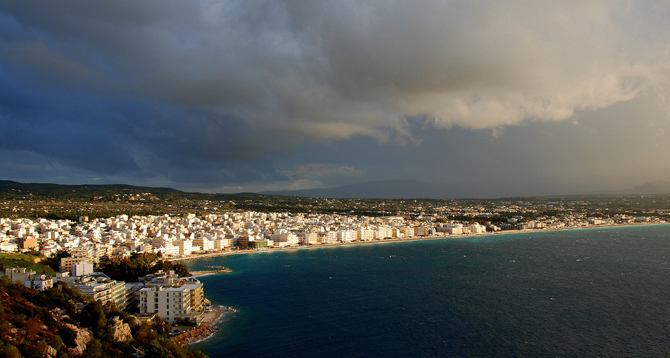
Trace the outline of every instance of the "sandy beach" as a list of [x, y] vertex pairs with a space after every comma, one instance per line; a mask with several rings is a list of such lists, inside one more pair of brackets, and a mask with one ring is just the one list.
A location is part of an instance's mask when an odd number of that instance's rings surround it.
[[[477, 234], [445, 235], [421, 237], [395, 238], [367, 241], [358, 241], [343, 243], [338, 243], [307, 245], [293, 246], [278, 248], [268, 248], [260, 250], [233, 250], [191, 255], [187, 257], [172, 258], [164, 259], [167, 261], [180, 261], [230, 255], [288, 251], [293, 250], [314, 249], [328, 247], [342, 247], [358, 245], [372, 245], [397, 242], [405, 242], [426, 240], [447, 239], [457, 239], [469, 237], [479, 237], [495, 235], [500, 235], [524, 233], [553, 231], [603, 228], [614, 227], [633, 226], [662, 224], [666, 224], [662, 222], [660, 223], [638, 223], [572, 227], [514, 230], [496, 231]], [[229, 272], [222, 270], [210, 270], [208, 271], [196, 271], [192, 272], [193, 276], [201, 276]]]

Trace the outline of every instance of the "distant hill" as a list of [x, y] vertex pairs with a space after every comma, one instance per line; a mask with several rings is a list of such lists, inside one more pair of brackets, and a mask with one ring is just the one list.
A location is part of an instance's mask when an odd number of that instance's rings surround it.
[[209, 193], [186, 192], [171, 188], [163, 187], [153, 187], [137, 186], [122, 184], [95, 184], [67, 185], [48, 183], [22, 183], [6, 180], [0, 180], [0, 193], [5, 192], [15, 193], [20, 191], [27, 194], [63, 197], [81, 197], [106, 196], [120, 193], [131, 194], [149, 193], [162, 197], [169, 196], [197, 200], [233, 200], [255, 198], [263, 195], [252, 193], [227, 194]]
[[151, 193], [160, 197], [178, 197], [193, 200], [220, 200], [260, 199], [266, 196], [289, 196], [319, 198], [403, 199], [471, 199], [568, 195], [659, 195], [670, 194], [670, 182], [662, 180], [645, 183], [625, 190], [617, 191], [605, 190], [595, 193], [572, 192], [551, 180], [517, 181], [477, 181], [454, 184], [434, 184], [416, 180], [397, 180], [379, 181], [345, 185], [339, 187], [297, 190], [269, 191], [258, 193], [246, 193], [228, 194], [187, 192], [165, 187], [149, 187], [120, 184], [101, 184], [66, 185], [46, 183], [22, 183], [0, 179], [0, 192], [17, 192], [66, 197], [77, 197], [106, 196], [117, 193]]
[[285, 195], [305, 197], [350, 198], [374, 198], [397, 199], [418, 198], [435, 199], [468, 198], [490, 198], [559, 195], [566, 195], [566, 190], [556, 183], [546, 182], [540, 184], [532, 183], [505, 181], [477, 181], [455, 184], [433, 184], [415, 180], [389, 180], [347, 185], [333, 188], [281, 191], [274, 191], [262, 192], [267, 195]]
[[167, 193], [176, 194], [185, 192], [170, 188], [156, 187], [145, 187], [120, 184], [100, 184], [67, 185], [48, 183], [22, 183], [6, 180], [0, 180], [0, 191], [8, 192], [9, 191], [19, 191], [28, 192], [37, 195], [53, 195], [57, 196], [70, 195], [74, 192], [83, 192], [95, 194], [96, 192], [119, 191], [137, 193], [150, 192], [155, 194], [162, 193]]
[[415, 180], [389, 180], [347, 185], [338, 187], [300, 190], [262, 192], [267, 195], [279, 195], [305, 197], [344, 198], [374, 198], [397, 199], [419, 198], [434, 199], [471, 199], [517, 197], [526, 197], [560, 195], [659, 195], [670, 194], [670, 182], [662, 180], [645, 183], [629, 189], [618, 191], [604, 190], [600, 192], [572, 192], [559, 184], [550, 180], [543, 180], [521, 182], [513, 181], [477, 181], [454, 184], [433, 184]]
[[650, 195], [657, 195], [670, 194], [670, 182], [663, 180], [658, 180], [651, 182], [647, 182], [629, 189], [621, 191], [622, 194]]

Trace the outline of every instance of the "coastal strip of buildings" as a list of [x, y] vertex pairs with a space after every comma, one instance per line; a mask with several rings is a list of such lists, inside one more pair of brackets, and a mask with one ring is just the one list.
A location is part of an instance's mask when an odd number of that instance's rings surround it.
[[[66, 220], [0, 218], [0, 252], [36, 252], [48, 257], [66, 250], [71, 257], [61, 258], [59, 273], [52, 277], [18, 268], [6, 268], [4, 274], [14, 281], [39, 290], [45, 290], [61, 282], [76, 287], [85, 295], [102, 302], [113, 302], [121, 309], [131, 308], [139, 313], [139, 317], [149, 319], [158, 316], [169, 322], [184, 320], [197, 322], [208, 307], [202, 283], [194, 277], [179, 277], [172, 272], [160, 272], [129, 283], [114, 280], [99, 272], [94, 272], [94, 265], [105, 260], [120, 260], [134, 253], [159, 253], [164, 259], [196, 257], [200, 254], [263, 249], [423, 237], [447, 237], [451, 235], [478, 234], [505, 230], [552, 229], [622, 224], [662, 222], [656, 217], [633, 217], [618, 215], [611, 218], [596, 218], [575, 214], [527, 220], [520, 216], [511, 217], [504, 223], [483, 225], [473, 221], [449, 221], [435, 215], [420, 215], [412, 220], [399, 216], [375, 217], [329, 214], [314, 214], [264, 213], [248, 211], [206, 215], [199, 217], [193, 214], [178, 216], [120, 216], [90, 220], [82, 216], [77, 222]], [[495, 214], [471, 208], [469, 215], [481, 217]]]
[[[376, 217], [329, 214], [315, 214], [263, 213], [247, 211], [205, 215], [201, 217], [191, 214], [180, 216], [135, 216], [119, 215], [115, 217], [90, 220], [82, 216], [79, 221], [20, 218], [16, 219], [0, 218], [0, 252], [12, 252], [33, 251], [48, 257], [61, 251], [68, 251], [72, 260], [63, 264], [66, 272], [78, 260], [85, 260], [94, 263], [128, 257], [133, 253], [155, 252], [161, 254], [163, 258], [182, 258], [201, 253], [251, 249], [276, 248], [294, 246], [344, 243], [375, 240], [475, 234], [505, 230], [548, 229], [639, 223], [660, 222], [657, 217], [631, 217], [624, 215], [602, 218], [586, 217], [576, 214], [564, 215], [560, 217], [542, 217], [529, 221], [520, 216], [510, 217], [503, 223], [482, 225], [476, 222], [464, 221], [448, 221], [434, 215], [421, 215], [413, 219], [398, 216]], [[469, 214], [483, 218], [496, 213], [478, 212], [473, 208]]]

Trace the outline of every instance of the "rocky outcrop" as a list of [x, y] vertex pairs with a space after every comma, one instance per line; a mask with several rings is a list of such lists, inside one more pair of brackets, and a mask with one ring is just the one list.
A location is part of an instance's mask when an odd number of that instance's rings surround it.
[[76, 347], [72, 348], [68, 348], [68, 356], [82, 356], [88, 344], [93, 338], [91, 332], [87, 329], [78, 327], [74, 325], [68, 323], [64, 323], [64, 327], [65, 326], [70, 329], [76, 333], [75, 341]]
[[218, 330], [218, 327], [208, 326], [203, 326], [193, 330], [183, 333], [170, 339], [177, 344], [191, 344], [199, 341], [208, 337]]
[[114, 316], [108, 320], [108, 324], [112, 327], [113, 333], [113, 338], [115, 342], [124, 342], [133, 340], [130, 327], [128, 323], [124, 323], [119, 316]]
[[57, 351], [56, 349], [50, 346], [47, 346], [46, 351], [45, 353], [47, 358], [51, 358], [56, 356], [58, 352]]

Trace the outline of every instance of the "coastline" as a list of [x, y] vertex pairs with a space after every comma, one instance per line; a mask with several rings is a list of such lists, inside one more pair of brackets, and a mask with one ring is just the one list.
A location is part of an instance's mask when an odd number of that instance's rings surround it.
[[[212, 289], [206, 293], [215, 304], [238, 305], [241, 313], [226, 317], [219, 333], [189, 349], [199, 349], [211, 356], [281, 356], [304, 355], [333, 357], [363, 355], [396, 357], [416, 355], [432, 356], [441, 353], [467, 356], [473, 352], [473, 338], [481, 334], [499, 344], [494, 353], [485, 339], [481, 341], [476, 355], [541, 355], [556, 349], [574, 349], [574, 357], [589, 348], [596, 356], [602, 347], [628, 349], [625, 339], [631, 329], [635, 330], [641, 347], [648, 342], [643, 332], [661, 322], [667, 290], [667, 261], [663, 256], [667, 248], [670, 226], [664, 225], [602, 227], [590, 230], [521, 233], [517, 235], [464, 238], [456, 241], [442, 240], [380, 246], [367, 246], [251, 256], [240, 256], [189, 262], [188, 266], [204, 267], [214, 262], [235, 268], [235, 274], [211, 276], [204, 282]], [[603, 325], [621, 339], [613, 343], [608, 335], [595, 346], [583, 346], [583, 337], [601, 330]], [[487, 324], [479, 326], [469, 324], [484, 311], [491, 322], [504, 322], [510, 330]], [[265, 335], [263, 346], [253, 339], [253, 332], [281, 332]], [[506, 351], [511, 341], [534, 351]], [[616, 325], [622, 317], [639, 320], [640, 325]], [[356, 332], [369, 334], [375, 344], [364, 338], [351, 343]], [[515, 317], [532, 320], [532, 329], [518, 324]], [[328, 345], [328, 338], [334, 330], [333, 341], [341, 345]], [[579, 336], [573, 336], [573, 327], [582, 327]], [[627, 301], [639, 304], [632, 312]], [[647, 289], [653, 290], [654, 296], [647, 296]], [[525, 339], [538, 345], [524, 345]], [[418, 342], [416, 337], [432, 337]], [[627, 296], [619, 295], [625, 287]], [[443, 344], [444, 338], [454, 345]]]
[[223, 270], [209, 270], [195, 271], [191, 271], [191, 277], [199, 277], [217, 274], [224, 273], [229, 273], [233, 271], [230, 269], [225, 269]]
[[219, 330], [218, 326], [227, 311], [221, 308], [212, 308], [211, 312], [204, 313], [209, 316], [205, 318], [198, 327], [190, 331], [185, 332], [170, 338], [174, 343], [185, 345], [192, 345], [203, 341], [211, 337], [215, 332]]
[[[205, 258], [242, 254], [249, 254], [273, 252], [279, 252], [295, 250], [314, 249], [332, 247], [344, 247], [358, 245], [372, 245], [388, 243], [407, 242], [427, 240], [448, 239], [457, 239], [473, 237], [479, 237], [525, 233], [555, 231], [572, 230], [625, 227], [655, 225], [660, 225], [669, 224], [666, 222], [656, 222], [652, 223], [637, 223], [587, 226], [533, 229], [517, 230], [510, 230], [490, 232], [475, 234], [447, 235], [437, 236], [398, 238], [385, 239], [368, 241], [356, 241], [352, 242], [293, 246], [281, 248], [269, 248], [262, 250], [235, 250], [193, 255], [187, 257], [169, 258], [164, 261], [178, 261], [195, 260]], [[221, 273], [227, 273], [231, 270], [211, 270], [209, 271], [193, 271], [193, 276], [197, 277]]]

